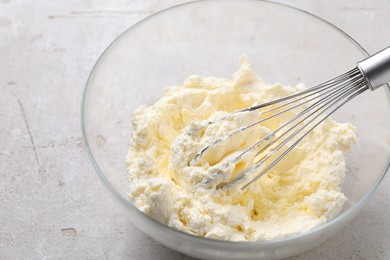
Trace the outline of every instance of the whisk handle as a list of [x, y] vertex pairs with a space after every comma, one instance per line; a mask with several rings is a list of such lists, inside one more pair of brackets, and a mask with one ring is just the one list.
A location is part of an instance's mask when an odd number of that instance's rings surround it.
[[365, 78], [368, 86], [372, 91], [383, 85], [390, 82], [390, 46], [383, 50], [357, 63], [357, 67], [358, 67]]

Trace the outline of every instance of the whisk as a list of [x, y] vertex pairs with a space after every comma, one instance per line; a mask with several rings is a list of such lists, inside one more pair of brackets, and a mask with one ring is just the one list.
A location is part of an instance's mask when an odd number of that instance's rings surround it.
[[[224, 164], [225, 168], [240, 161], [241, 158], [256, 147], [265, 144], [257, 153], [258, 155], [266, 152], [264, 158], [238, 173], [234, 179], [227, 183], [218, 184], [218, 188], [228, 188], [239, 183], [243, 184], [241, 190], [245, 189], [256, 181], [265, 174], [279, 162], [311, 132], [316, 127], [328, 117], [349, 101], [355, 97], [369, 89], [372, 91], [389, 82], [390, 82], [390, 46], [358, 63], [357, 66], [344, 74], [298, 93], [258, 105], [235, 111], [228, 115], [238, 116], [242, 113], [250, 112], [261, 109], [266, 109], [261, 113], [270, 115], [255, 122], [241, 127], [232, 131], [225, 136], [216, 139], [199, 151], [190, 163], [190, 165], [194, 165], [204, 154], [208, 150], [220, 142], [228, 141], [232, 136], [264, 122], [282, 115], [293, 109], [299, 108], [303, 109], [293, 117], [285, 122], [280, 126], [244, 150]], [[210, 186], [218, 179], [218, 175], [224, 174], [224, 170], [219, 170], [202, 181], [201, 185]], [[212, 121], [208, 121], [203, 125], [207, 126], [227, 119], [230, 116], [225, 116], [217, 120]], [[260, 168], [267, 163], [267, 166], [263, 169]]]

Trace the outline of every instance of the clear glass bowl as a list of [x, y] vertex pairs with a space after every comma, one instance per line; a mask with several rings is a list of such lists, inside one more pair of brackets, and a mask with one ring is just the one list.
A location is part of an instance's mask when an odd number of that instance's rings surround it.
[[355, 216], [383, 178], [389, 166], [390, 151], [389, 146], [390, 121], [389, 90], [387, 86], [373, 92], [369, 91], [353, 100], [333, 116], [340, 121], [350, 121], [356, 126], [360, 140], [347, 158], [348, 176], [342, 188], [348, 199], [340, 215], [328, 223], [311, 231], [292, 237], [270, 241], [244, 242], [220, 241], [198, 237], [175, 230], [156, 221], [139, 211], [129, 200], [127, 193], [128, 184], [125, 160], [131, 135], [131, 112], [141, 104], [151, 104], [163, 95], [165, 86], [180, 85], [187, 76], [194, 74], [205, 76], [229, 77], [237, 69], [239, 56], [245, 53], [253, 64], [254, 71], [268, 81], [292, 85], [302, 81], [308, 86], [321, 82], [341, 74], [355, 66], [356, 62], [367, 56], [363, 48], [342, 31], [331, 24], [306, 12], [280, 4], [262, 1], [201, 1], [180, 5], [155, 14], [134, 25], [117, 38], [102, 55], [94, 67], [87, 84], [82, 102], [82, 129], [89, 155], [99, 176], [107, 188], [107, 195], [111, 194], [135, 225], [145, 233], [168, 247], [188, 255], [209, 259], [268, 259], [286, 257], [306, 250], [324, 241], [339, 230]]

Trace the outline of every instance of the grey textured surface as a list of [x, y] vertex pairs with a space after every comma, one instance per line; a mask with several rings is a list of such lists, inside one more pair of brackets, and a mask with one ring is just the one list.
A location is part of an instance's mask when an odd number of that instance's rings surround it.
[[[80, 102], [85, 82], [94, 63], [105, 48], [117, 35], [136, 22], [154, 12], [185, 1], [170, 0], [96, 1], [54, 1], [0, 0], [0, 187], [0, 258], [7, 259], [192, 259], [162, 246], [137, 230], [121, 213], [107, 196], [107, 192], [94, 172], [82, 144], [79, 119]], [[323, 244], [292, 259], [390, 259], [390, 199], [390, 178], [387, 177], [356, 219], [342, 231]], [[371, 52], [390, 44], [390, 2], [386, 0], [362, 1], [336, 1], [285, 0], [279, 1], [304, 9], [330, 21], [347, 32]]]

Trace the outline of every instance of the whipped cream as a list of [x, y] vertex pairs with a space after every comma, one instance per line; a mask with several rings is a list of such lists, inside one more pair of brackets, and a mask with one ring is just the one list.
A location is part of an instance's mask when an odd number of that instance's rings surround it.
[[[346, 199], [339, 188], [346, 175], [346, 168], [344, 154], [357, 140], [354, 126], [349, 123], [338, 123], [329, 118], [313, 130], [307, 137], [270, 171], [246, 189], [241, 190], [239, 185], [225, 185], [236, 178], [243, 170], [253, 166], [259, 148], [253, 149], [239, 160], [231, 162], [238, 154], [282, 124], [282, 120], [271, 120], [240, 132], [227, 139], [223, 138], [236, 129], [254, 122], [263, 116], [258, 112], [246, 112], [236, 116], [230, 112], [265, 102], [301, 91], [302, 85], [292, 87], [279, 84], [267, 84], [260, 78], [254, 74], [246, 57], [240, 59], [240, 67], [231, 80], [222, 78], [191, 76], [185, 80], [183, 86], [168, 87], [164, 96], [153, 105], [140, 107], [133, 113], [133, 134], [127, 159], [130, 191], [129, 195], [137, 207], [142, 211], [170, 227], [196, 235], [209, 238], [237, 241], [267, 240], [289, 236], [307, 231], [325, 223], [339, 213]], [[220, 142], [194, 160], [195, 156], [203, 148], [220, 137]], [[299, 112], [292, 111], [290, 116]], [[207, 124], [211, 121], [217, 121], [213, 124]]]

